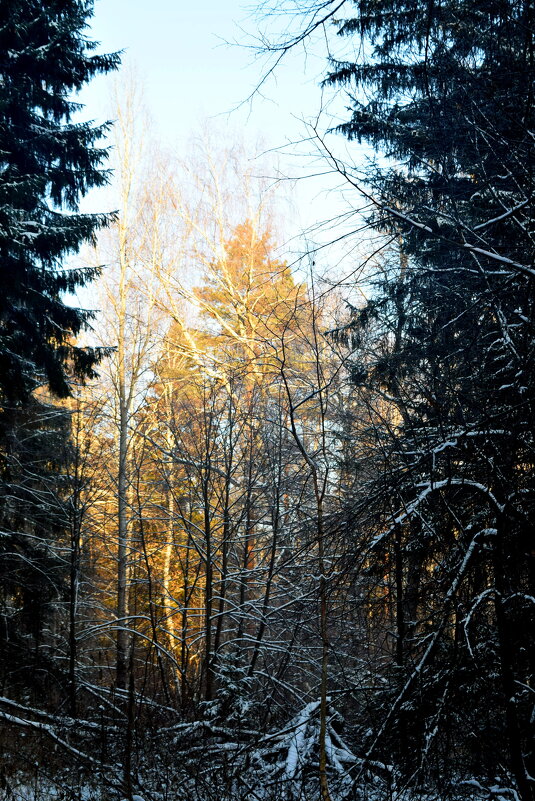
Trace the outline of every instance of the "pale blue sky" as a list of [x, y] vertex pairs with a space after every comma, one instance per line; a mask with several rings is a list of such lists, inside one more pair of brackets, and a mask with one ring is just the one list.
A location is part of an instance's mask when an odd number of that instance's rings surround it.
[[[320, 39], [304, 51], [292, 51], [249, 103], [245, 102], [265, 74], [265, 65], [253, 48], [258, 21], [244, 0], [96, 0], [90, 37], [101, 42], [100, 52], [125, 50], [124, 64], [132, 64], [144, 87], [146, 103], [151, 114], [157, 139], [180, 152], [181, 145], [199, 130], [203, 121], [209, 118], [213, 127], [236, 131], [255, 142], [261, 135], [267, 147], [283, 149], [278, 155], [281, 170], [289, 176], [320, 176], [299, 181], [292, 189], [294, 208], [286, 235], [292, 237], [303, 229], [314, 229], [317, 221], [333, 218], [347, 209], [342, 199], [340, 176], [323, 175], [329, 168], [317, 155], [317, 147], [306, 142], [295, 147], [287, 145], [311, 135], [303, 120], [314, 121], [323, 104], [324, 110], [320, 126], [323, 131], [335, 122], [333, 107], [344, 111], [345, 101], [340, 93], [335, 102], [326, 103], [319, 85], [326, 68], [326, 55]], [[110, 116], [113, 77], [105, 76], [93, 80], [81, 94], [80, 99], [86, 106], [84, 116], [99, 122]], [[332, 224], [323, 234], [314, 230], [308, 241], [323, 242], [333, 238]], [[331, 145], [344, 150], [347, 145], [341, 136], [331, 136]], [[349, 194], [350, 204], [359, 204], [359, 199], [353, 191]], [[359, 149], [352, 144], [350, 159]], [[346, 222], [352, 227], [356, 224], [350, 219]]]
[[[217, 117], [221, 125], [227, 125], [226, 114], [241, 105], [253, 91], [263, 75], [262, 64], [250, 47], [257, 24], [241, 0], [205, 0], [196, 3], [189, 0], [96, 0], [91, 36], [101, 42], [101, 51], [125, 50], [125, 63], [131, 62], [141, 77], [145, 87], [147, 102], [160, 135], [170, 144], [190, 134], [204, 117]], [[246, 129], [254, 138], [260, 131], [273, 146], [295, 138], [304, 130], [295, 118], [314, 116], [321, 102], [321, 94], [318, 84], [325, 62], [321, 54], [303, 59], [301, 54], [295, 53], [285, 60], [276, 73], [263, 87], [263, 97], [259, 96], [230, 115], [230, 126]], [[90, 114], [98, 119], [106, 115], [111, 78], [95, 79], [81, 96]], [[240, 42], [243, 46], [229, 45], [224, 42]]]

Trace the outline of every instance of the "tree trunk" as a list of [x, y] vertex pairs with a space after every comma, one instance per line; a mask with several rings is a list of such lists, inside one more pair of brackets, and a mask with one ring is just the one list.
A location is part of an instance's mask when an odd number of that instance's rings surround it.
[[119, 436], [118, 491], [118, 551], [117, 578], [118, 582], [117, 601], [117, 616], [118, 620], [117, 641], [116, 686], [118, 690], [125, 690], [127, 679], [127, 652], [129, 639], [128, 632], [128, 605], [127, 590], [128, 568], [128, 544], [127, 461], [127, 411], [125, 405], [121, 397], [120, 410]]
[[508, 591], [505, 574], [506, 566], [506, 559], [503, 539], [507, 530], [506, 525], [508, 521], [503, 511], [498, 516], [494, 540], [493, 559], [494, 566], [496, 626], [498, 639], [501, 680], [505, 704], [505, 721], [509, 744], [509, 757], [511, 771], [515, 779], [521, 801], [534, 801], [535, 794], [527, 772], [523, 754], [522, 739], [516, 705], [516, 692], [513, 662], [513, 644], [510, 636], [505, 607]]

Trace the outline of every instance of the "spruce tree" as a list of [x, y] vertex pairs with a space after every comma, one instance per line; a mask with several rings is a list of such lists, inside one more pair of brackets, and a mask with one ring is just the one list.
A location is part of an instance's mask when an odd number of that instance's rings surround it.
[[114, 69], [118, 64], [118, 55], [93, 55], [97, 44], [86, 38], [85, 29], [93, 9], [93, 1], [53, 0], [44, 4], [35, 0], [6, 0], [0, 6], [0, 263], [2, 291], [0, 301], [0, 391], [8, 401], [26, 397], [38, 384], [47, 383], [56, 395], [68, 395], [67, 367], [78, 376], [90, 375], [98, 353], [73, 345], [73, 339], [90, 319], [87, 312], [64, 303], [64, 294], [86, 284], [94, 276], [91, 270], [67, 268], [64, 258], [76, 252], [84, 241], [92, 241], [96, 231], [111, 220], [108, 214], [78, 214], [79, 201], [90, 189], [107, 183], [107, 172], [101, 168], [107, 151], [95, 146], [108, 127], [72, 121], [79, 106], [71, 97], [95, 75]]
[[65, 295], [90, 281], [95, 271], [69, 267], [65, 258], [76, 253], [83, 242], [91, 242], [99, 229], [110, 221], [111, 215], [78, 213], [80, 199], [92, 188], [106, 184], [106, 150], [96, 146], [108, 127], [72, 121], [79, 106], [72, 97], [96, 74], [109, 72], [119, 64], [118, 55], [94, 55], [96, 45], [84, 34], [94, 6], [89, 0], [6, 0], [0, 4], [0, 521], [0, 569], [2, 629], [0, 635], [0, 672], [4, 694], [27, 695], [26, 689], [39, 687], [38, 703], [48, 704], [47, 690], [66, 681], [64, 667], [52, 658], [57, 642], [52, 639], [50, 623], [66, 594], [68, 562], [65, 558], [68, 497], [71, 491], [64, 473], [69, 451], [69, 415], [45, 396], [47, 386], [54, 396], [68, 396], [70, 380], [90, 377], [100, 352], [75, 345], [75, 336], [88, 324], [90, 313], [65, 303]]
[[[366, 393], [384, 393], [397, 408], [398, 420], [386, 449], [384, 430], [377, 433], [384, 460], [381, 516], [385, 530], [374, 550], [378, 568], [392, 566], [392, 613], [396, 636], [393, 682], [385, 720], [371, 738], [368, 755], [394, 748], [407, 777], [454, 779], [468, 772], [492, 779], [507, 765], [522, 801], [533, 800], [534, 752], [530, 693], [535, 671], [533, 529], [535, 375], [534, 240], [534, 7], [531, 0], [357, 0], [344, 4], [356, 14], [335, 22], [339, 35], [358, 39], [355, 61], [333, 62], [327, 82], [348, 90], [351, 117], [337, 129], [348, 138], [370, 142], [387, 157], [367, 174], [375, 207], [370, 223], [399, 241], [399, 258], [365, 309], [356, 309], [346, 332], [354, 336], [354, 373]], [[340, 4], [322, 3], [325, 16]], [[374, 347], [363, 348], [374, 333]]]

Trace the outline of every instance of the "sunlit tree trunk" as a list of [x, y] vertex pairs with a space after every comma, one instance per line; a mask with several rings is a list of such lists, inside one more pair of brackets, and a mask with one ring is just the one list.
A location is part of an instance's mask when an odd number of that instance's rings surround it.
[[[119, 201], [120, 211], [116, 225], [99, 240], [95, 258], [109, 264], [100, 283], [103, 324], [101, 334], [104, 344], [116, 346], [108, 362], [108, 379], [111, 385], [110, 414], [114, 430], [116, 453], [116, 466], [109, 471], [114, 480], [116, 495], [116, 528], [114, 537], [117, 543], [116, 660], [116, 688], [124, 692], [127, 688], [128, 658], [132, 633], [129, 605], [129, 566], [131, 546], [130, 522], [132, 515], [130, 494], [133, 488], [134, 436], [142, 417], [141, 412], [150, 378], [149, 369], [158, 341], [157, 335], [159, 320], [156, 299], [156, 263], [161, 260], [160, 228], [164, 214], [159, 183], [144, 160], [144, 140], [147, 135], [141, 100], [135, 85], [131, 83], [122, 89], [116, 110], [116, 149], [120, 192]], [[150, 176], [151, 188], [140, 183], [142, 173]]]
[[70, 505], [70, 534], [71, 538], [70, 559], [69, 604], [69, 714], [75, 719], [77, 715], [77, 681], [76, 677], [77, 661], [77, 632], [80, 574], [81, 539], [82, 533], [81, 529], [83, 513], [81, 492], [82, 488], [82, 452], [83, 444], [81, 440], [82, 423], [80, 409], [74, 409], [72, 416], [72, 434], [74, 445], [74, 456], [71, 468], [71, 482], [73, 487]]
[[125, 227], [121, 225], [119, 233], [120, 238], [119, 245], [120, 269], [118, 319], [117, 362], [118, 442], [117, 489], [117, 516], [118, 536], [117, 567], [117, 616], [118, 620], [117, 641], [116, 684], [118, 689], [125, 690], [127, 683], [127, 653], [129, 641], [128, 624], [128, 599], [127, 595], [128, 569], [128, 436], [129, 400], [126, 383], [126, 371], [125, 362], [126, 338], [125, 329], [127, 309], [126, 298], [127, 245], [126, 240], [127, 233]]

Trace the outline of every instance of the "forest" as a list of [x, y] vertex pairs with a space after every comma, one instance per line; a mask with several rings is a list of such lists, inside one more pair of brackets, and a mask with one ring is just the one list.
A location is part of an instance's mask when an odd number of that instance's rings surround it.
[[[334, 131], [313, 130], [322, 162], [354, 202], [352, 215], [330, 221], [330, 240], [350, 242], [338, 281], [321, 277], [332, 251], [288, 245], [286, 222], [292, 213], [267, 153], [206, 128], [186, 151], [161, 148], [149, 128], [136, 82], [118, 81], [112, 122], [79, 122], [77, 93], [97, 75], [114, 76], [122, 54], [101, 54], [89, 31], [94, 0], [0, 0], [0, 799], [23, 801], [535, 801], [535, 98], [535, 0], [285, 0], [257, 3], [258, 43], [271, 73], [293, 51], [327, 41], [322, 88], [341, 100], [345, 115]], [[108, 184], [117, 189], [117, 212], [86, 212], [83, 198]], [[345, 161], [332, 151], [327, 133], [345, 142]], [[261, 25], [280, 15], [285, 24], [270, 37]]]

